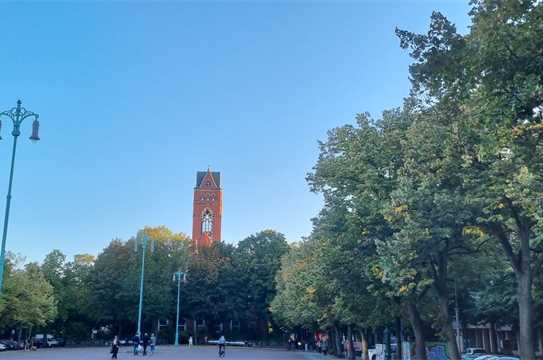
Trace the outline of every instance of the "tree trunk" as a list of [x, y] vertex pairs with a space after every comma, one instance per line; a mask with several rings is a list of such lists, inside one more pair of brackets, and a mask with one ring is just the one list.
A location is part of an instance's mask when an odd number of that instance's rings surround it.
[[32, 349], [35, 345], [33, 341], [32, 334], [32, 324], [28, 329], [27, 339], [29, 344], [30, 344], [29, 348]]
[[497, 345], [496, 326], [494, 321], [493, 320], [490, 324], [489, 336], [490, 340], [490, 345], [491, 353], [496, 353], [498, 352]]
[[194, 342], [194, 344], [198, 344], [199, 338], [198, 325], [196, 320], [193, 320]]
[[531, 274], [528, 264], [527, 271], [517, 272], [516, 276], [517, 282], [517, 293], [519, 309], [519, 321], [520, 339], [519, 344], [520, 356], [522, 360], [534, 360], [535, 358], [533, 334], [532, 322], [533, 316], [533, 308], [531, 292]]
[[339, 331], [338, 327], [334, 327], [334, 336], [335, 342], [336, 354], [338, 357], [342, 357], [342, 348], [341, 344]]
[[417, 360], [427, 360], [425, 340], [424, 336], [422, 319], [421, 318], [418, 310], [413, 300], [409, 300], [407, 306], [408, 304], [408, 310], [410, 321], [415, 338], [415, 351]]
[[396, 327], [395, 325], [397, 351], [396, 352], [396, 358], [400, 360], [402, 359], [402, 328], [401, 319], [397, 317], [396, 322]]
[[442, 322], [442, 329], [447, 338], [449, 358], [452, 360], [459, 360], [461, 359], [456, 339], [456, 335], [452, 325], [451, 317], [449, 311], [449, 291], [447, 282], [448, 278], [448, 252], [441, 252], [437, 257], [435, 268], [432, 264], [434, 281], [434, 288], [438, 297], [440, 315]]
[[351, 325], [348, 325], [347, 332], [347, 341], [348, 347], [347, 358], [352, 360], [355, 359], [354, 344], [352, 338], [353, 336], [352, 329]]
[[366, 329], [362, 329], [361, 334], [361, 344], [362, 360], [369, 360], [368, 345], [367, 331]]
[[505, 253], [514, 270], [517, 283], [517, 294], [519, 310], [519, 328], [520, 332], [519, 347], [520, 356], [522, 360], [535, 360], [534, 341], [534, 330], [532, 326], [533, 313], [532, 292], [531, 254], [530, 243], [531, 229], [510, 199], [509, 201], [510, 205], [518, 230], [518, 236], [520, 240], [520, 245], [519, 252], [515, 253], [510, 241], [511, 235], [500, 226], [489, 227], [490, 229], [500, 242]]
[[[442, 328], [446, 335], [448, 344], [449, 354], [451, 360], [460, 360], [460, 356], [456, 339], [456, 336], [451, 322], [451, 318], [449, 312], [449, 305], [448, 292], [442, 288], [438, 291], [439, 303], [439, 307], [442, 320]], [[444, 284], [442, 285], [445, 287], [448, 285]]]

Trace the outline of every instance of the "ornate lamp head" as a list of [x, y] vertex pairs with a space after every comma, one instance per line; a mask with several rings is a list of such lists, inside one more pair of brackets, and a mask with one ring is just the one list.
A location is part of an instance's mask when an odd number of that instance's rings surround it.
[[40, 140], [39, 133], [39, 123], [37, 115], [33, 122], [32, 127], [32, 134], [29, 139], [34, 142], [38, 141]]

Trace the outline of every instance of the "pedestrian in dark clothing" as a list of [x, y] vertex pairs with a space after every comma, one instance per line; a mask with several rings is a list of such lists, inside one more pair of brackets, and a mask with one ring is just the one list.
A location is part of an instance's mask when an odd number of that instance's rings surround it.
[[143, 356], [146, 356], [147, 354], [147, 347], [149, 346], [150, 342], [150, 338], [148, 334], [146, 332], [143, 337]]
[[325, 355], [327, 355], [328, 351], [328, 346], [327, 339], [323, 341], [321, 345], [322, 353]]
[[225, 356], [225, 352], [226, 340], [224, 336], [225, 335], [221, 335], [218, 341], [219, 349], [219, 357], [223, 357]]
[[110, 351], [112, 355], [111, 358], [113, 359], [117, 359], [117, 357], [119, 349], [119, 343], [118, 338], [116, 335], [113, 340], [112, 345], [111, 351]]
[[138, 355], [138, 350], [140, 342], [140, 339], [139, 334], [135, 334], [133, 338], [133, 351], [134, 355]]

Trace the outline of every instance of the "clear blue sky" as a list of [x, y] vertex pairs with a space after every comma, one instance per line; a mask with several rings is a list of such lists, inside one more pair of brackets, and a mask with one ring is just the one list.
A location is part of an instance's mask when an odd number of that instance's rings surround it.
[[[310, 233], [311, 221], [321, 207], [321, 196], [310, 193], [304, 177], [316, 162], [318, 151], [317, 140], [325, 138], [327, 129], [351, 122], [357, 112], [368, 111], [377, 116], [383, 109], [398, 106], [408, 93], [408, 57], [393, 34], [395, 26], [420, 32], [426, 30], [433, 9], [441, 10], [463, 30], [468, 25], [468, 1], [383, 1], [340, 3], [283, 2], [163, 3], [1, 3], [0, 110], [11, 108], [19, 97], [30, 110], [41, 113], [42, 141], [36, 144], [29, 143], [30, 123], [25, 124], [17, 158], [7, 250], [23, 254], [29, 260], [39, 260], [54, 247], [70, 255], [86, 252], [97, 254], [113, 237], [128, 238], [145, 225], [162, 225], [191, 234], [193, 188], [196, 171], [211, 168], [222, 173], [224, 192], [223, 240], [234, 243], [252, 233], [269, 227], [282, 232], [293, 242]], [[4, 119], [0, 147], [0, 192], [2, 220], [11, 148], [11, 126]]]

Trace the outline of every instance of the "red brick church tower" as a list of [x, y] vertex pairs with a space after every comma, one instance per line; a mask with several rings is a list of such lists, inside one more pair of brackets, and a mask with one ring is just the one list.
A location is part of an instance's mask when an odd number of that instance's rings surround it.
[[194, 190], [193, 215], [193, 223], [192, 238], [196, 247], [208, 246], [213, 243], [221, 240], [222, 197], [222, 190], [220, 186], [220, 172], [213, 172], [209, 169], [206, 171], [201, 171], [197, 172], [196, 186]]

